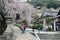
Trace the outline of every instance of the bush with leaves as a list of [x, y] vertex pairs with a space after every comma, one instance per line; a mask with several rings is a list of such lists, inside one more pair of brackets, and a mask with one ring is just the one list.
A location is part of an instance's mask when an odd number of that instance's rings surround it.
[[51, 27], [48, 27], [48, 31], [51, 31], [52, 30]]
[[21, 22], [27, 25], [27, 21], [25, 20], [24, 20]]

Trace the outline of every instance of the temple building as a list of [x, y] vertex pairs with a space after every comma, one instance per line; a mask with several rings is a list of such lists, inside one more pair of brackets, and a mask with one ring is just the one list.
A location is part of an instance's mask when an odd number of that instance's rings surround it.
[[53, 22], [54, 26], [53, 27], [55, 28], [52, 28], [56, 31], [57, 29], [59, 32], [60, 28], [60, 9], [57, 15], [58, 16], [53, 17], [54, 23]]

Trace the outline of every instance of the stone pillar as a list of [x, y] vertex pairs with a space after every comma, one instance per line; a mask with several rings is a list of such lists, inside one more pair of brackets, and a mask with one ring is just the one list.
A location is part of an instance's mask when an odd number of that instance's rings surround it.
[[43, 28], [47, 27], [46, 26], [46, 21], [47, 20], [43, 19]]
[[54, 19], [54, 31], [56, 31], [56, 21]]

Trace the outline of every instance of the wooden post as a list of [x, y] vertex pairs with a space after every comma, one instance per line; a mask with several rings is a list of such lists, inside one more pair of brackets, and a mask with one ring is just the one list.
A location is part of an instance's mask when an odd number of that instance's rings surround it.
[[56, 21], [54, 19], [54, 31], [56, 31]]
[[47, 27], [46, 26], [46, 21], [47, 20], [43, 19], [43, 28]]

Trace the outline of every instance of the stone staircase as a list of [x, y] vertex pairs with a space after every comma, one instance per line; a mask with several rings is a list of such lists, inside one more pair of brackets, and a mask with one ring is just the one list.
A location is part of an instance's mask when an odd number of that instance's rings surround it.
[[42, 40], [60, 40], [60, 34], [38, 34], [39, 38]]
[[6, 30], [3, 34], [4, 35], [0, 35], [0, 40], [13, 40], [13, 36], [14, 36], [10, 27], [10, 26], [9, 24]]

